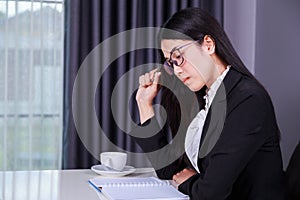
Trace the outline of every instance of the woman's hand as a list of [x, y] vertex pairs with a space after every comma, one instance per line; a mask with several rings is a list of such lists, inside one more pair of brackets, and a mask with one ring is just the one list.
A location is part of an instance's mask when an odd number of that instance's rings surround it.
[[140, 120], [142, 124], [150, 118], [154, 116], [154, 110], [152, 104], [153, 100], [156, 96], [158, 92], [158, 85], [161, 74], [161, 72], [157, 72], [157, 69], [151, 71], [150, 72], [140, 76], [139, 79], [139, 87], [136, 96], [136, 100], [138, 105], [140, 116]]
[[180, 184], [187, 180], [188, 179], [192, 176], [196, 174], [197, 172], [195, 170], [186, 168], [184, 169], [180, 172], [176, 173], [178, 174], [173, 175], [173, 178], [172, 178], [175, 183]]

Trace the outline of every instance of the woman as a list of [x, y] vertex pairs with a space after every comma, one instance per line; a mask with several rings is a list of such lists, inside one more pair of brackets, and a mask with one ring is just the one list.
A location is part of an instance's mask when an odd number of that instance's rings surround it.
[[[178, 185], [178, 189], [182, 192], [189, 195], [191, 199], [210, 200], [228, 199], [232, 200], [255, 199], [267, 199], [278, 200], [284, 199], [282, 161], [279, 143], [279, 131], [276, 121], [273, 106], [269, 96], [263, 87], [246, 68], [233, 48], [224, 31], [216, 20], [198, 8], [189, 8], [180, 11], [173, 15], [164, 25], [159, 37], [162, 53], [165, 59], [163, 71], [154, 70], [139, 77], [140, 85], [136, 97], [140, 115], [141, 124], [149, 130], [149, 122], [152, 128], [158, 125], [153, 106], [153, 100], [162, 88], [162, 104], [165, 108], [167, 119], [165, 126], [169, 125], [173, 137], [183, 131], [187, 132], [183, 144], [185, 152], [181, 157], [156, 171], [158, 176], [165, 179], [173, 179]], [[137, 140], [146, 153], [172, 143], [164, 129], [154, 136]], [[181, 96], [191, 96], [183, 87], [189, 89], [197, 98], [187, 98], [183, 101], [175, 99]], [[159, 159], [167, 158], [172, 154], [172, 150], [164, 153]], [[171, 94], [180, 87], [176, 95]], [[219, 110], [217, 116], [212, 110]], [[160, 86], [168, 83], [168, 88]], [[194, 109], [190, 107], [196, 108], [198, 113], [194, 114]], [[151, 162], [156, 160], [150, 157]], [[197, 99], [198, 105], [193, 101]], [[205, 97], [206, 102], [201, 98]]]

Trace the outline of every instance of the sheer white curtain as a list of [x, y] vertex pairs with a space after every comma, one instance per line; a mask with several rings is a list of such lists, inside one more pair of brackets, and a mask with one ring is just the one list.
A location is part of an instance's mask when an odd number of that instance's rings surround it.
[[0, 170], [24, 170], [47, 169], [58, 169], [61, 167], [62, 145], [62, 120], [63, 88], [63, 0], [50, 0], [46, 1], [42, 0], [0, 0]]

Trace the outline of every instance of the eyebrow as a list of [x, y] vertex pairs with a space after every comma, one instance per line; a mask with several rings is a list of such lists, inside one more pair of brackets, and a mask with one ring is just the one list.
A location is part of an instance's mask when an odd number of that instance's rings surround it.
[[[164, 50], [164, 51], [166, 51], [167, 54], [170, 54], [173, 53], [177, 48], [181, 48], [181, 46], [185, 46], [186, 44], [175, 47], [173, 47], [173, 49], [171, 51]], [[164, 57], [165, 59], [171, 59], [169, 57]], [[163, 51], [163, 50], [162, 50]]]
[[175, 47], [169, 52], [171, 53], [178, 49], [183, 48], [181, 47], [182, 45], [179, 46]]

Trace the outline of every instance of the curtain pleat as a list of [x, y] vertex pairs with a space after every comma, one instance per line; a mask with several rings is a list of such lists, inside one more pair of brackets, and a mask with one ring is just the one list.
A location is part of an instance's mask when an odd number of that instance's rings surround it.
[[[74, 121], [72, 107], [73, 99], [72, 101], [73, 87], [80, 67], [88, 55], [103, 42], [109, 39], [113, 36], [129, 30], [144, 27], [160, 27], [172, 14], [181, 9], [188, 7], [202, 7], [204, 1], [198, 0], [167, 0], [165, 1], [157, 0], [67, 0], [65, 7], [65, 17], [66, 21], [65, 32], [65, 71], [64, 115], [63, 168], [67, 169], [74, 168], [89, 168], [93, 165], [99, 163], [99, 152], [112, 150], [111, 145], [103, 138], [106, 137], [115, 145], [125, 151], [141, 153], [142, 151], [120, 127], [116, 122], [113, 115], [111, 105], [113, 105], [115, 110], [121, 110], [128, 105], [128, 111], [125, 112], [117, 112], [115, 117], [127, 128], [131, 120], [138, 122], [138, 114], [134, 99], [135, 95], [130, 92], [134, 90], [134, 83], [138, 81], [138, 76], [129, 73], [126, 85], [121, 85], [119, 91], [117, 100], [111, 102], [114, 89], [120, 79], [131, 70], [135, 67], [149, 63], [158, 63], [157, 57], [154, 49], [138, 49], [124, 54], [120, 56], [110, 64], [108, 68], [104, 71], [98, 83], [94, 98], [95, 105], [94, 106], [99, 124], [106, 136], [99, 137], [94, 134], [99, 134], [96, 123], [86, 128], [84, 132], [86, 141], [79, 137]], [[142, 38], [138, 38], [133, 32], [127, 40], [119, 40], [111, 46], [105, 46], [103, 52], [107, 55], [115, 54], [117, 50], [137, 45], [137, 41], [144, 40], [145, 44], [153, 42], [153, 35], [149, 34]], [[94, 72], [87, 75], [84, 92], [77, 98], [85, 99], [81, 97], [87, 96], [91, 89], [93, 81], [97, 81], [97, 74], [102, 73], [96, 67]], [[149, 162], [143, 156], [129, 156], [128, 164], [136, 166], [149, 166]], [[217, 1], [221, 3], [205, 4], [204, 9], [213, 11], [219, 16], [218, 20], [222, 21], [222, 1]], [[108, 58], [102, 54], [99, 57], [99, 64], [104, 65]], [[91, 116], [80, 116], [80, 120], [88, 122]], [[91, 145], [96, 149], [94, 153], [87, 149], [87, 145]], [[129, 107], [125, 97], [131, 97]], [[153, 66], [147, 66], [145, 72], [153, 68]], [[132, 119], [127, 118], [127, 112], [129, 112]], [[212, 10], [212, 6], [217, 8]], [[85, 144], [87, 140], [89, 144]]]

